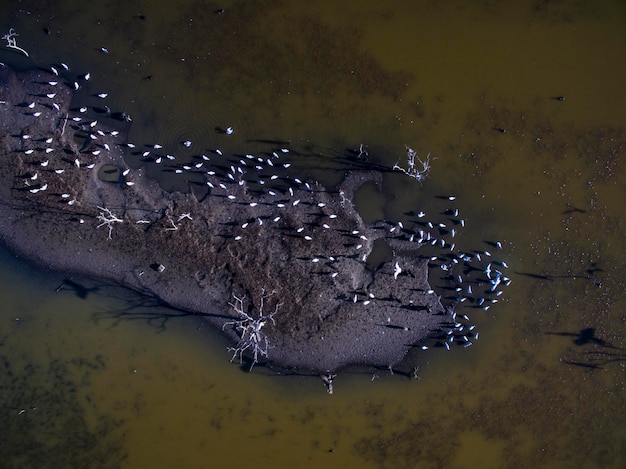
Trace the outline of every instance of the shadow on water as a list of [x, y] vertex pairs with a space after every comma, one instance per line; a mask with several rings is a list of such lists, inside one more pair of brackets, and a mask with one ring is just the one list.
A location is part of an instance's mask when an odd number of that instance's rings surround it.
[[[172, 306], [154, 293], [146, 290], [141, 292], [131, 291], [116, 282], [84, 280], [76, 281], [73, 277], [65, 278], [56, 289], [56, 293], [65, 292], [71, 292], [81, 299], [87, 299], [88, 294], [100, 294], [104, 298], [109, 298], [122, 306], [93, 314], [93, 319], [96, 324], [102, 321], [110, 321], [114, 327], [123, 321], [145, 321], [147, 325], [154, 328], [159, 332], [164, 332], [167, 327], [167, 323], [172, 320], [188, 318], [208, 318], [233, 319], [230, 315], [202, 313]], [[93, 282], [93, 286], [88, 286], [89, 282]]]
[[569, 337], [574, 337], [573, 342], [576, 346], [581, 346], [589, 344], [594, 344], [606, 348], [621, 350], [625, 350], [623, 349], [612, 345], [608, 342], [595, 336], [595, 328], [586, 328], [581, 330], [577, 333], [567, 332], [548, 332], [545, 334], [562, 336]]
[[168, 322], [179, 319], [190, 318], [209, 318], [232, 319], [232, 316], [207, 313], [201, 313], [174, 307], [156, 296], [144, 294], [133, 300], [126, 300], [126, 305], [118, 309], [106, 311], [94, 314], [93, 318], [96, 323], [103, 320], [112, 321], [112, 326], [116, 326], [123, 321], [144, 321], [148, 325], [155, 328], [159, 332], [165, 332]]
[[58, 293], [63, 290], [68, 291], [72, 291], [78, 298], [82, 299], [86, 299], [90, 293], [96, 293], [100, 290], [98, 286], [91, 287], [87, 287], [80, 283], [74, 280], [73, 277], [70, 277], [63, 280], [63, 282], [54, 290]]
[[572, 343], [578, 347], [588, 346], [593, 346], [596, 350], [587, 350], [583, 352], [576, 352], [576, 358], [563, 358], [561, 361], [566, 364], [583, 368], [590, 370], [599, 369], [603, 369], [604, 365], [626, 361], [626, 356], [625, 349], [613, 345], [609, 342], [596, 336], [595, 328], [589, 327], [576, 332], [547, 332], [544, 334], [549, 335], [572, 338]]
[[567, 275], [563, 274], [544, 274], [528, 272], [514, 271], [515, 274], [538, 280], [547, 280], [551, 281], [563, 279], [577, 279], [588, 280], [601, 289], [603, 285], [602, 281], [595, 276], [596, 273], [603, 272], [605, 271], [596, 265], [596, 263], [591, 263], [591, 266], [582, 273], [578, 274], [571, 274]]

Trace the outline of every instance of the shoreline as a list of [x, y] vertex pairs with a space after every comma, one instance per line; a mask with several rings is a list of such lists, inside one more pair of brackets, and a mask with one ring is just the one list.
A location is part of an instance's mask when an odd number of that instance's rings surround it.
[[[382, 222], [366, 225], [351, 202], [354, 192], [365, 182], [381, 183], [381, 173], [374, 171], [351, 173], [336, 191], [329, 191], [314, 181], [302, 181], [283, 170], [272, 185], [260, 186], [251, 179], [280, 164], [280, 153], [258, 159], [256, 172], [242, 164], [234, 166], [217, 154], [194, 156], [195, 165], [185, 165], [195, 178], [202, 177], [206, 183], [187, 194], [165, 192], [140, 169], [129, 169], [124, 160], [125, 136], [100, 122], [89, 121], [70, 108], [71, 92], [67, 86], [49, 85], [55, 76], [39, 70], [17, 74], [2, 66], [1, 110], [2, 123], [2, 174], [0, 235], [4, 243], [30, 260], [53, 269], [112, 280], [141, 293], [151, 295], [176, 308], [200, 313], [233, 342], [234, 361], [258, 351], [258, 359], [278, 368], [320, 373], [332, 372], [349, 365], [395, 366], [414, 345], [450, 325], [450, 314], [428, 283], [428, 261], [411, 253], [382, 263], [374, 272], [365, 265], [376, 239], [385, 238], [414, 247], [419, 244], [407, 241], [409, 230]], [[235, 296], [242, 299], [239, 313], [232, 306]], [[262, 321], [258, 318], [270, 310], [276, 313]], [[181, 172], [179, 164], [169, 166]], [[259, 309], [263, 297], [265, 311]], [[153, 148], [151, 158], [159, 154]]]

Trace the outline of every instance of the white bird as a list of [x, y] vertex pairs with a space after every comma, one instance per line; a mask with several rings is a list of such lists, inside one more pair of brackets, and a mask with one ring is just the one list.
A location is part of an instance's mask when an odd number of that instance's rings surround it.
[[228, 136], [229, 135], [233, 134], [234, 130], [233, 127], [228, 127], [225, 132]]
[[398, 275], [402, 272], [402, 269], [400, 267], [398, 262], [396, 262], [394, 268], [394, 279], [397, 279]]

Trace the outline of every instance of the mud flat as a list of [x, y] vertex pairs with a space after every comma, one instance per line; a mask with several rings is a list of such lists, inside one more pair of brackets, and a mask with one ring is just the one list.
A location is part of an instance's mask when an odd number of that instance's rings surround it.
[[[153, 146], [146, 157], [181, 176], [196, 180], [188, 194], [165, 192], [156, 181], [127, 166], [123, 153], [129, 151], [124, 130], [105, 125], [113, 116], [108, 114], [101, 122], [86, 117], [79, 108], [69, 108], [73, 93], [61, 78], [42, 70], [18, 73], [6, 66], [0, 67], [0, 235], [3, 242], [24, 257], [51, 268], [111, 280], [177, 308], [196, 313], [232, 339], [234, 360], [253, 357], [282, 369], [324, 373], [352, 364], [387, 366], [397, 364], [412, 346], [450, 326], [450, 315], [428, 283], [428, 260], [415, 255], [396, 256], [374, 271], [365, 267], [375, 239], [386, 238], [412, 248], [420, 247], [408, 229], [385, 222], [366, 225], [351, 201], [356, 189], [366, 181], [381, 182], [381, 174], [364, 170], [347, 176], [340, 188], [330, 191], [314, 181], [305, 181], [289, 174], [281, 159], [288, 149], [243, 157], [237, 165], [216, 151], [195, 155], [192, 163], [180, 164]], [[254, 183], [265, 177], [266, 185]]]

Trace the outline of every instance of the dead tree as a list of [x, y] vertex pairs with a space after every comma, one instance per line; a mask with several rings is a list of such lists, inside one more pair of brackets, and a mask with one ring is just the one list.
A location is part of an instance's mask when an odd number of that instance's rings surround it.
[[[430, 154], [427, 156], [426, 161], [422, 161], [417, 155], [415, 151], [406, 145], [407, 157], [407, 168], [400, 167], [397, 162], [393, 167], [394, 170], [398, 170], [422, 183], [422, 181], [428, 176], [431, 167], [430, 160]], [[421, 170], [416, 163], [416, 159], [422, 166]]]
[[237, 344], [233, 347], [229, 347], [228, 350], [233, 353], [231, 363], [239, 356], [240, 363], [242, 363], [244, 353], [249, 354], [252, 358], [251, 370], [258, 361], [260, 357], [264, 358], [268, 358], [268, 352], [270, 347], [268, 338], [262, 330], [269, 320], [275, 325], [274, 316], [282, 304], [276, 303], [274, 310], [268, 314], [264, 313], [265, 300], [273, 295], [274, 291], [267, 295], [263, 289], [256, 318], [244, 311], [244, 304], [245, 296], [240, 298], [233, 294], [235, 301], [229, 304], [241, 318], [226, 322], [222, 327], [232, 326], [240, 334], [240, 338]]

